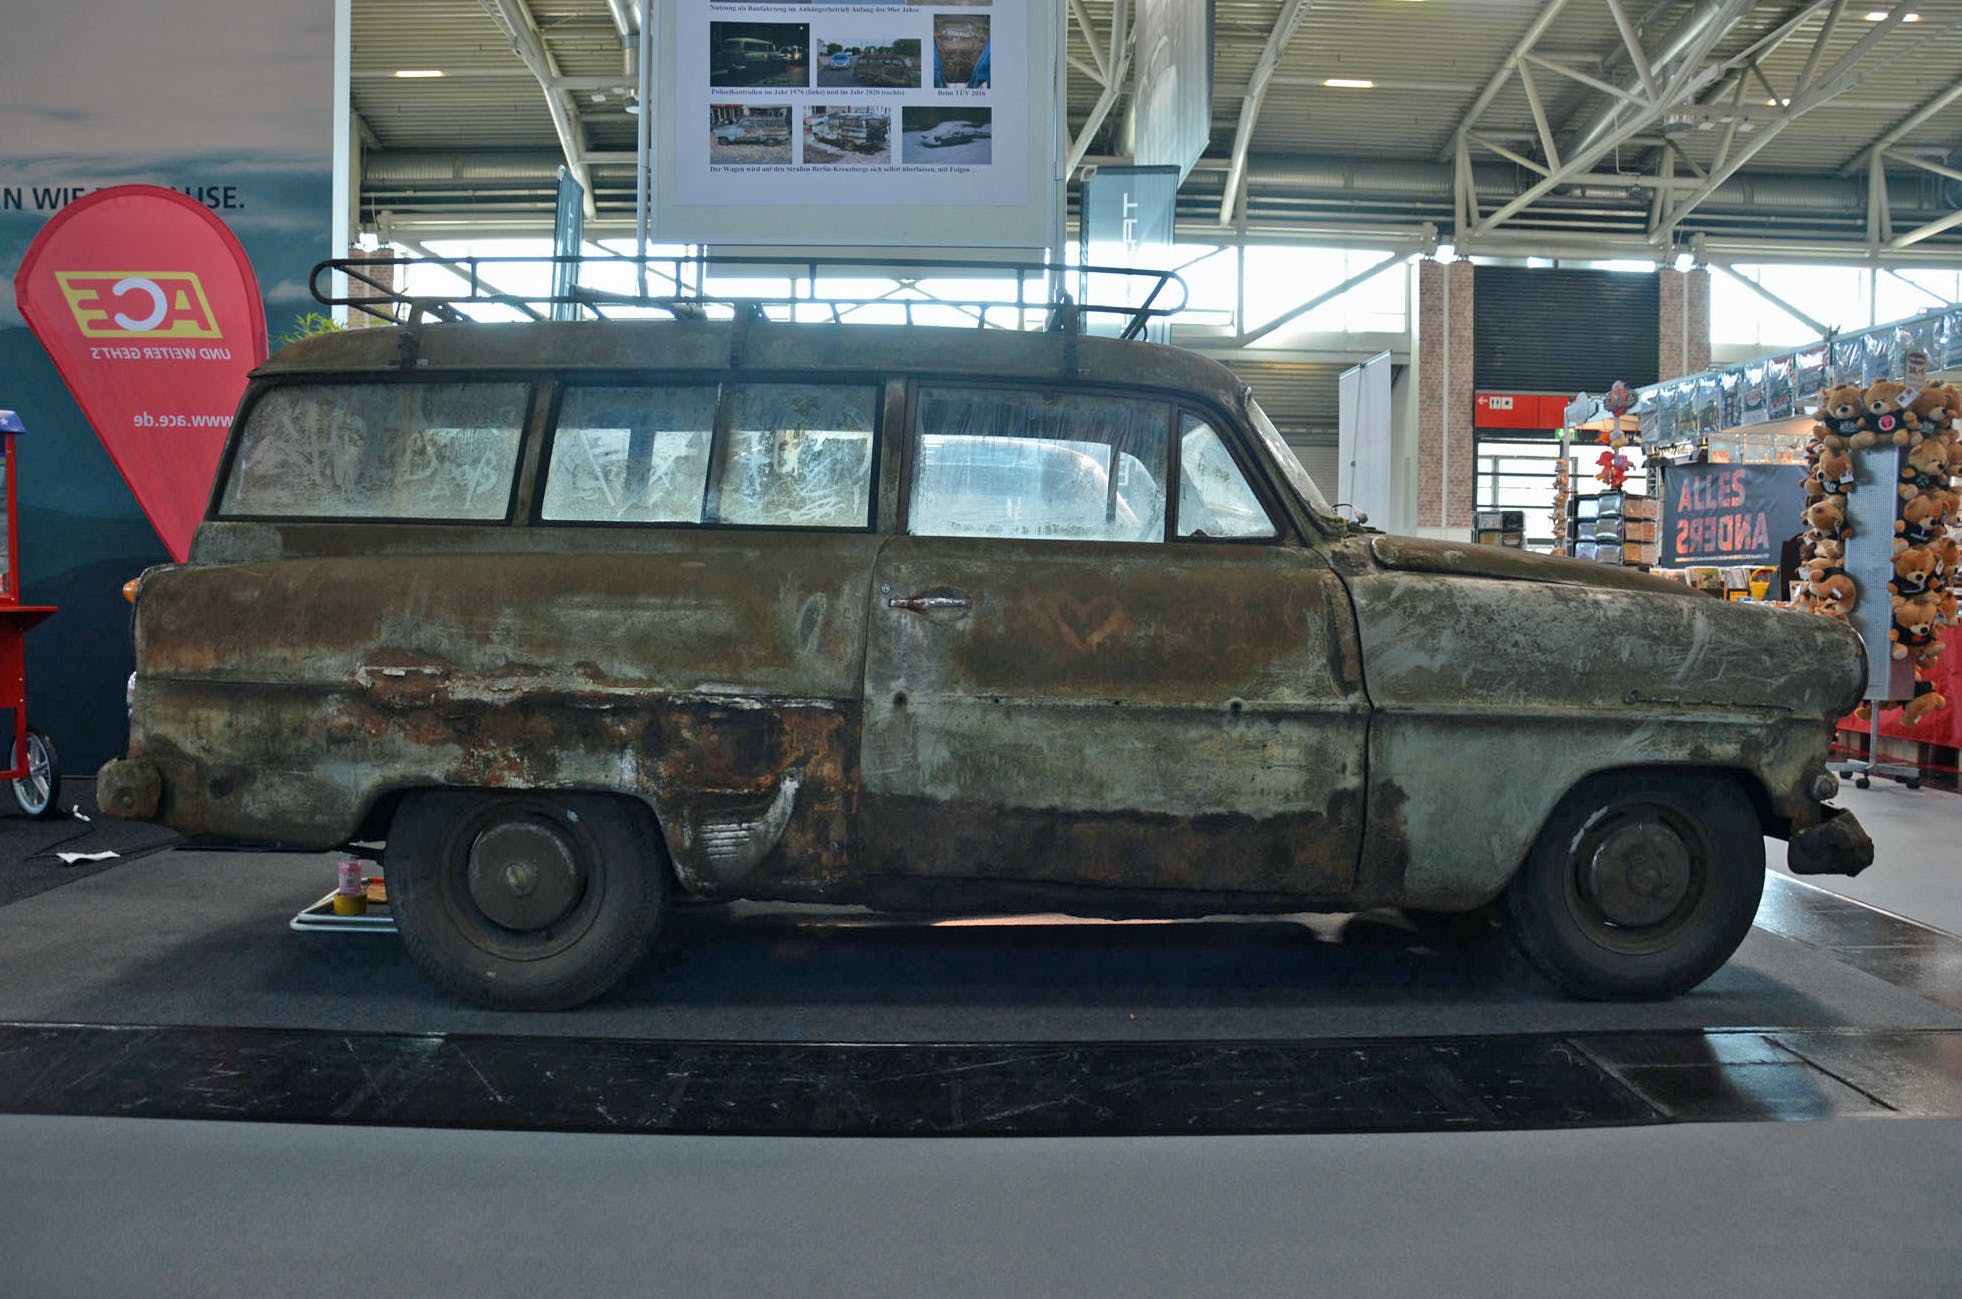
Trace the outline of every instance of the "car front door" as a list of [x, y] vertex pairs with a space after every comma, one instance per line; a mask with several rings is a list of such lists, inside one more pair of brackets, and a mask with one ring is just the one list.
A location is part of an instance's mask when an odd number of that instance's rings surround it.
[[1282, 538], [1226, 445], [1204, 421], [1164, 400], [1022, 389], [923, 385], [911, 403], [903, 528], [881, 548], [871, 585], [861, 766], [860, 860], [868, 876], [1021, 885], [1338, 897], [1352, 888], [1362, 832], [1367, 717], [1348, 597], [1318, 551]]

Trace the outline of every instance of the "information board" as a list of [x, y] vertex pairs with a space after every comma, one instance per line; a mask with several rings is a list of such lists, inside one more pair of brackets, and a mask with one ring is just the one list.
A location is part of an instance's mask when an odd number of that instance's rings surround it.
[[758, 0], [687, 0], [661, 8], [654, 236], [660, 241], [799, 246], [1048, 247], [1056, 237], [1061, 200], [1059, 104], [1061, 12], [1059, 0], [936, 0], [932, 3], [789, 3]]

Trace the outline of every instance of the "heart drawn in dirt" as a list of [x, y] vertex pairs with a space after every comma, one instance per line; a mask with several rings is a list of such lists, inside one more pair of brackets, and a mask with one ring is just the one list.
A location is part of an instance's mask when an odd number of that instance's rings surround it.
[[1065, 645], [1080, 653], [1087, 652], [1130, 627], [1131, 618], [1114, 595], [1104, 594], [1082, 602], [1069, 594], [1051, 594], [1039, 602], [1039, 607], [1055, 627]]

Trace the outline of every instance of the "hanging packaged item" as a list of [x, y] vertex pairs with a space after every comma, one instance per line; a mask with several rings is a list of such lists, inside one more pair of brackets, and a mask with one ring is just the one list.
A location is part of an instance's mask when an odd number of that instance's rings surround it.
[[1794, 358], [1790, 356], [1775, 357], [1767, 362], [1766, 393], [1766, 412], [1769, 420], [1791, 419], [1797, 412], [1794, 397]]
[[1745, 367], [1741, 389], [1740, 423], [1747, 425], [1764, 423], [1768, 417], [1767, 362], [1758, 362]]
[[1826, 388], [1830, 361], [1830, 346], [1824, 342], [1799, 350], [1794, 354], [1793, 389], [1795, 411], [1810, 411]]

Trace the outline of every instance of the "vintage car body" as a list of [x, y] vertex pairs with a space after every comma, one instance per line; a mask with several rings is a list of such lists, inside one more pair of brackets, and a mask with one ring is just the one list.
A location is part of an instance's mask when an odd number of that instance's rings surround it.
[[[1860, 697], [1865, 656], [1845, 624], [1819, 616], [1722, 603], [1660, 578], [1594, 564], [1366, 532], [1334, 519], [1229, 370], [1181, 350], [1061, 334], [685, 321], [453, 325], [351, 331], [285, 349], [255, 373], [189, 563], [150, 571], [140, 585], [129, 756], [103, 768], [99, 800], [110, 814], [159, 820], [189, 834], [312, 851], [381, 839], [430, 790], [613, 795], [652, 815], [648, 854], [687, 896], [866, 903], [896, 909], [1038, 908], [1117, 916], [1377, 907], [1462, 911], [1500, 898], [1565, 805], [1604, 776], [1725, 785], [1803, 869], [1857, 871], [1872, 855], [1854, 820], [1824, 805], [1830, 724]], [[1164, 401], [1216, 428], [1278, 536], [1091, 541], [911, 535], [912, 428], [930, 384], [1008, 385]], [[813, 528], [548, 524], [540, 507], [553, 423], [569, 384], [825, 377], [876, 389], [879, 427], [863, 526]], [[305, 385], [498, 381], [528, 385], [509, 510], [479, 524], [232, 516], [225, 495], [257, 404], [330, 392]], [[464, 994], [498, 1002], [501, 993], [438, 974]]]
[[724, 123], [714, 128], [713, 137], [716, 142], [728, 144], [778, 145], [789, 142], [789, 129], [782, 121], [751, 118]]

